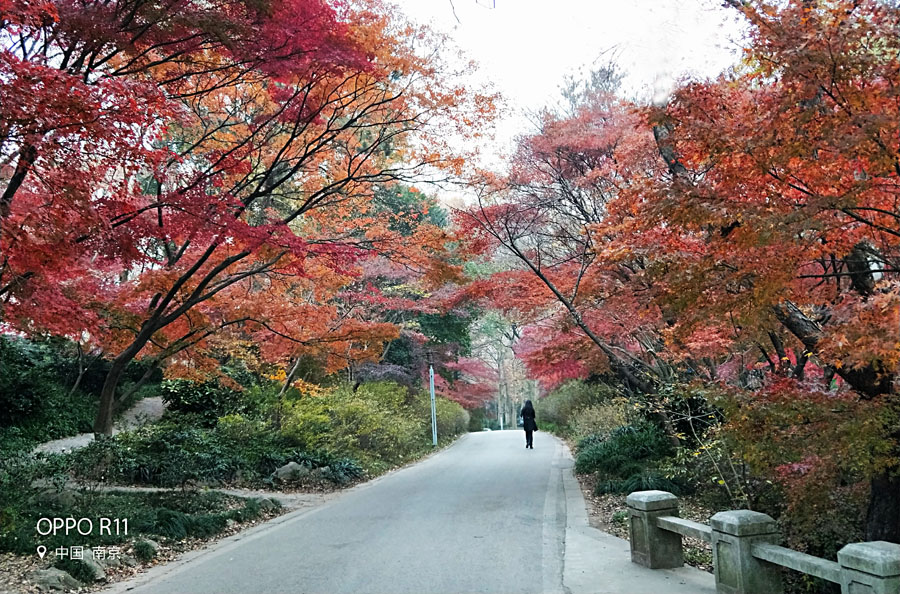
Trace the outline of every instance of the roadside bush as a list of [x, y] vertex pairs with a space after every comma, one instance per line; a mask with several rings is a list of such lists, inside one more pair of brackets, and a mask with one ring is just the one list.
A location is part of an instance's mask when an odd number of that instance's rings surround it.
[[241, 393], [219, 385], [217, 381], [199, 382], [178, 379], [164, 381], [160, 387], [160, 393], [169, 411], [192, 415], [206, 426], [214, 426], [221, 416], [246, 412], [248, 407]]
[[[469, 414], [460, 404], [437, 396], [435, 404], [438, 436], [442, 438], [452, 437], [467, 432], [469, 425]], [[417, 393], [418, 404], [417, 408], [419, 417], [425, 419], [425, 431], [429, 444], [431, 441], [430, 406], [430, 395], [423, 391]]]
[[628, 424], [626, 400], [617, 398], [607, 403], [592, 405], [576, 412], [570, 424], [570, 430], [573, 438], [579, 441], [591, 435], [607, 437], [615, 430]]
[[82, 560], [77, 560], [66, 558], [61, 558], [54, 561], [54, 567], [65, 571], [78, 581], [85, 583], [93, 583], [95, 578], [94, 570], [86, 563]]
[[[595, 383], [589, 383], [579, 380], [572, 380], [561, 385], [539, 402], [538, 417], [539, 426], [566, 435], [570, 435], [576, 431], [576, 423], [586, 410], [596, 406], [606, 404], [618, 395], [614, 387], [601, 382]], [[581, 422], [578, 429], [584, 434], [591, 433], [585, 422]], [[605, 419], [603, 425], [610, 424]]]
[[29, 544], [34, 535], [36, 517], [32, 518], [28, 513], [31, 508], [38, 506], [44, 511], [50, 511], [51, 506], [41, 503], [41, 491], [61, 489], [69, 478], [67, 462], [63, 456], [55, 455], [44, 455], [36, 456], [18, 454], [0, 458], [0, 551], [26, 551], [28, 546], [23, 547], [23, 543]]
[[[334, 456], [345, 456], [362, 461], [369, 468], [376, 471], [400, 463], [425, 451], [431, 444], [430, 399], [427, 393], [411, 390], [391, 382], [375, 382], [362, 385], [355, 391], [345, 386], [332, 390], [321, 396], [308, 396], [291, 401], [285, 405], [281, 433], [296, 446], [312, 450], [322, 450]], [[441, 439], [450, 438], [466, 431], [469, 423], [468, 413], [456, 403], [438, 397], [436, 404], [438, 432]]]
[[155, 557], [156, 549], [149, 543], [145, 540], [140, 540], [135, 543], [133, 548], [136, 559], [141, 562], [149, 562]]
[[640, 469], [639, 466], [635, 468], [629, 468], [627, 472], [627, 478], [622, 479], [614, 478], [608, 478], [597, 483], [594, 490], [595, 494], [627, 494], [635, 491], [652, 490], [668, 491], [678, 496], [683, 491], [679, 485], [658, 471], [650, 469]]
[[486, 412], [483, 405], [467, 411], [469, 415], [468, 432], [478, 432], [483, 430], [487, 426], [486, 417]]
[[455, 436], [467, 432], [469, 424], [470, 415], [462, 406], [455, 402], [449, 400], [441, 399], [436, 402], [436, 411], [438, 434], [442, 436]]
[[654, 425], [642, 424], [620, 427], [607, 436], [596, 434], [587, 437], [579, 443], [575, 469], [579, 473], [597, 473], [600, 478], [595, 488], [595, 493], [627, 493], [632, 491], [653, 489], [666, 490], [677, 494], [681, 492], [680, 486], [656, 468], [660, 461], [672, 453], [672, 446], [662, 431]]
[[270, 475], [278, 468], [291, 461], [303, 464], [310, 468], [330, 467], [330, 479], [341, 484], [362, 476], [363, 472], [356, 461], [322, 452], [306, 451], [261, 423], [238, 420], [233, 416], [223, 423], [223, 429], [180, 425], [177, 418], [120, 434], [110, 439], [96, 441], [70, 455], [73, 472], [80, 478], [91, 481], [100, 479], [121, 484], [144, 484], [166, 487], [184, 487], [197, 483], [217, 484], [232, 483], [259, 486], [270, 485]]
[[578, 473], [599, 472], [622, 477], [633, 469], [635, 464], [643, 466], [651, 462], [657, 461], [671, 454], [672, 446], [662, 431], [654, 425], [642, 424], [622, 427], [616, 430], [605, 440], [593, 439], [583, 442], [584, 446], [579, 448], [575, 468]]

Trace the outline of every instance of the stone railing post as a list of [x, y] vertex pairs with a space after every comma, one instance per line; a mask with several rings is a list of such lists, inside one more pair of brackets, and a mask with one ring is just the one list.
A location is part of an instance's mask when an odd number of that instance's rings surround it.
[[678, 516], [678, 498], [669, 492], [651, 490], [647, 491], [634, 492], [628, 495], [626, 501], [630, 517], [629, 527], [630, 531], [631, 561], [652, 569], [674, 568], [681, 567], [683, 562], [681, 535], [658, 528], [655, 519], [662, 516]]
[[777, 544], [780, 539], [775, 520], [765, 514], [747, 510], [737, 510], [717, 513], [710, 520], [712, 531], [711, 543], [713, 554], [714, 570], [717, 592], [727, 594], [779, 594], [783, 591], [780, 570], [776, 565], [754, 558], [751, 552], [751, 546], [756, 543], [766, 543]]
[[841, 594], [900, 594], [900, 545], [882, 541], [847, 544], [837, 553], [838, 561], [841, 567]]

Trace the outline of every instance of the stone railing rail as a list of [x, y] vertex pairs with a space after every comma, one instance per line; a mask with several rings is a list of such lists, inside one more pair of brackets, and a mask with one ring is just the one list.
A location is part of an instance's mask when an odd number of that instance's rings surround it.
[[777, 545], [780, 538], [775, 521], [769, 515], [747, 510], [726, 511], [712, 515], [709, 526], [678, 517], [678, 498], [672, 494], [662, 491], [641, 491], [632, 493], [627, 497], [632, 561], [652, 569], [676, 568], [683, 566], [682, 536], [688, 536], [711, 543], [715, 580], [717, 592], [728, 594], [779, 594], [783, 592], [780, 567], [784, 567], [840, 584], [842, 594], [900, 594], [900, 545], [881, 541], [848, 544], [837, 553], [838, 561], [829, 561]]

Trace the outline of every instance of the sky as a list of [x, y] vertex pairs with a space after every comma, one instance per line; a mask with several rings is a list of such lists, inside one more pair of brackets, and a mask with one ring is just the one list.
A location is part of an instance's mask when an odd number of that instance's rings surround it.
[[605, 62], [611, 51], [616, 53], [618, 62], [627, 75], [623, 89], [628, 96], [657, 101], [663, 100], [681, 76], [713, 77], [737, 61], [741, 26], [735, 11], [723, 8], [717, 0], [452, 0], [396, 0], [392, 1], [414, 21], [429, 24], [448, 34], [468, 56], [478, 62], [483, 80], [490, 80], [506, 99], [510, 113], [498, 124], [497, 139], [500, 146], [510, 146], [514, 135], [530, 131], [526, 114], [558, 101], [558, 88], [567, 74], [577, 75], [598, 61]]

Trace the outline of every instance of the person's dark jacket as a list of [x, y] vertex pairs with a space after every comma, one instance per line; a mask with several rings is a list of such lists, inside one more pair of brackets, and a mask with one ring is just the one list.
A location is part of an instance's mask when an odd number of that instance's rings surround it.
[[534, 431], [538, 429], [535, 419], [535, 409], [532, 407], [523, 407], [521, 415], [523, 418], [523, 429], [527, 431]]

